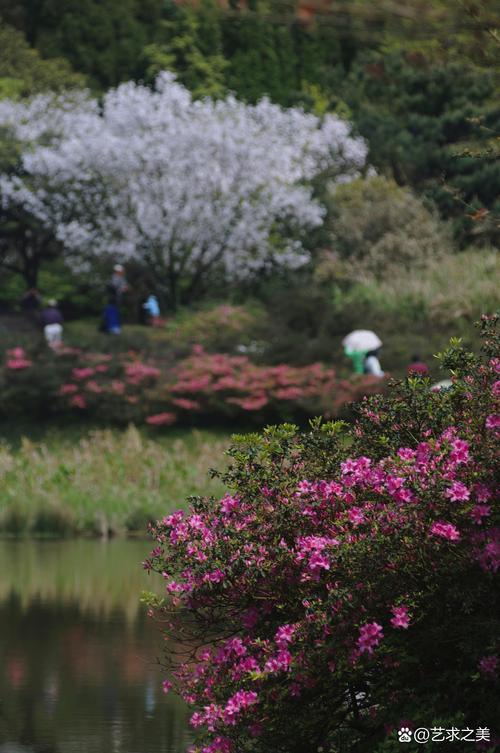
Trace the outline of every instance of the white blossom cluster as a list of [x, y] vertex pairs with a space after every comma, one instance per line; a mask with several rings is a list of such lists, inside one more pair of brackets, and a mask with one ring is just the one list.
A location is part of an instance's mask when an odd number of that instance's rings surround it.
[[167, 72], [157, 78], [155, 90], [130, 82], [108, 92], [100, 104], [87, 93], [39, 96], [28, 102], [0, 101], [0, 128], [8, 128], [24, 145], [20, 169], [16, 175], [0, 175], [1, 205], [20, 204], [56, 235], [69, 254], [89, 256], [108, 253], [122, 260], [135, 256], [164, 270], [172, 279], [200, 276], [216, 263], [230, 280], [247, 277], [272, 263], [296, 268], [309, 258], [300, 241], [305, 231], [322, 223], [323, 208], [312, 196], [311, 179], [326, 170], [340, 182], [355, 176], [364, 165], [367, 151], [364, 141], [351, 135], [349, 124], [330, 114], [320, 119], [299, 109], [283, 109], [264, 99], [252, 107], [229, 97], [225, 101], [196, 100]]

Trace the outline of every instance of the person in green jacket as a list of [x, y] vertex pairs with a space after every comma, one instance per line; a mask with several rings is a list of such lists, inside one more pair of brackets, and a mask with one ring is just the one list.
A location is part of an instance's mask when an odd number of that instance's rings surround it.
[[344, 348], [344, 352], [347, 357], [351, 360], [353, 367], [354, 373], [359, 374], [364, 374], [365, 362], [366, 356], [368, 351], [357, 351]]

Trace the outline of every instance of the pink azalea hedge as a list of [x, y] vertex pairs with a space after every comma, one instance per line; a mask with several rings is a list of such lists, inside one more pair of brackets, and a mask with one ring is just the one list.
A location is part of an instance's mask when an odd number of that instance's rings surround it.
[[[238, 417], [253, 414], [263, 418], [289, 418], [319, 414], [330, 416], [336, 415], [345, 404], [381, 389], [382, 381], [372, 377], [355, 378], [351, 381], [338, 379], [334, 370], [319, 363], [297, 368], [286, 365], [270, 366], [255, 365], [247, 357], [206, 353], [201, 346], [195, 346], [191, 355], [172, 369], [165, 385], [160, 385], [156, 395], [159, 402], [168, 405], [169, 411], [164, 416], [164, 424], [193, 415]], [[148, 423], [162, 423], [161, 414], [148, 417]]]
[[346, 403], [382, 389], [384, 383], [372, 377], [354, 377], [352, 381], [339, 379], [334, 370], [318, 363], [299, 368], [283, 365], [269, 367], [255, 365], [245, 356], [206, 353], [201, 346], [195, 346], [191, 355], [176, 364], [148, 362], [136, 353], [113, 355], [83, 352], [77, 349], [66, 348], [56, 353], [44, 351], [29, 355], [20, 347], [8, 352], [0, 376], [3, 387], [0, 411], [25, 410], [31, 413], [35, 410], [58, 412], [74, 411], [108, 421], [144, 421], [154, 427], [203, 420], [235, 419], [243, 421], [253, 416], [257, 421], [298, 419], [317, 414], [336, 415]]

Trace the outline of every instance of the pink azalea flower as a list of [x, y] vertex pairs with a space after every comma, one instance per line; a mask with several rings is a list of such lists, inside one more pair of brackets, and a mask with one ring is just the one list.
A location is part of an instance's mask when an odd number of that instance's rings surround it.
[[128, 380], [134, 384], [138, 384], [142, 381], [148, 378], [158, 378], [161, 373], [159, 369], [155, 367], [149, 366], [140, 362], [134, 362], [136, 363], [128, 364], [125, 368], [125, 373]]
[[412, 460], [415, 458], [416, 454], [415, 450], [408, 448], [400, 448], [398, 451], [398, 455], [401, 459], [406, 460]]
[[117, 394], [124, 394], [126, 387], [126, 386], [123, 381], [117, 380], [113, 380], [111, 384], [111, 390]]
[[172, 687], [172, 683], [168, 680], [167, 679], [162, 682], [162, 692], [166, 694], [169, 692]]
[[239, 505], [238, 500], [233, 497], [226, 495], [222, 500], [220, 506], [221, 511], [226, 515], [238, 509]]
[[365, 652], [372, 655], [374, 648], [378, 646], [383, 636], [383, 630], [382, 626], [375, 622], [371, 623], [367, 623], [360, 628], [358, 641], [357, 642], [360, 652]]
[[76, 384], [68, 383], [61, 385], [61, 386], [59, 390], [59, 395], [73, 394], [73, 393], [77, 392], [79, 388]]
[[410, 619], [408, 614], [408, 610], [406, 606], [393, 606], [392, 609], [393, 616], [391, 620], [391, 625], [395, 628], [407, 629], [409, 627], [409, 623]]
[[477, 559], [484, 570], [496, 573], [500, 567], [500, 529], [496, 528], [490, 530], [488, 533], [488, 538], [484, 547], [477, 555]]
[[169, 425], [175, 422], [177, 418], [176, 414], [168, 412], [165, 412], [153, 415], [146, 418], [146, 422], [150, 425], [160, 426], [165, 425]]
[[327, 557], [322, 554], [318, 552], [314, 552], [311, 556], [308, 563], [310, 570], [318, 574], [321, 569], [328, 570], [330, 569], [330, 563]]
[[99, 394], [103, 392], [103, 388], [94, 380], [90, 380], [85, 384], [85, 389], [90, 392], [92, 392], [96, 394]]
[[89, 367], [85, 367], [81, 368], [72, 368], [72, 376], [76, 379], [86, 379], [89, 377], [94, 375], [96, 369]]
[[460, 534], [456, 527], [450, 523], [442, 522], [436, 522], [431, 526], [430, 532], [432, 535], [441, 537], [451, 541], [456, 541], [460, 539]]
[[264, 667], [265, 671], [272, 674], [275, 673], [288, 670], [292, 661], [292, 657], [289, 651], [285, 649], [281, 649], [276, 655], [270, 657], [266, 662]]
[[7, 355], [12, 358], [17, 359], [23, 359], [25, 355], [25, 351], [23, 347], [18, 346], [14, 348], [7, 350]]
[[10, 370], [22, 370], [27, 368], [32, 365], [32, 361], [22, 357], [18, 358], [12, 358], [8, 359], [6, 363], [6, 367]]
[[457, 439], [451, 442], [452, 452], [449, 458], [458, 464], [464, 463], [468, 462], [469, 458], [469, 443], [463, 440]]
[[227, 738], [221, 736], [217, 736], [213, 742], [206, 746], [202, 747], [201, 753], [231, 753], [233, 750], [233, 745], [231, 741]]
[[444, 495], [448, 498], [453, 502], [458, 501], [468, 501], [470, 497], [470, 491], [462, 482], [454, 481], [449, 489], [445, 490]]
[[209, 573], [206, 573], [203, 577], [204, 582], [217, 583], [221, 582], [225, 578], [224, 574], [219, 568]]
[[284, 400], [296, 400], [304, 394], [304, 390], [298, 387], [289, 386], [289, 387], [280, 389], [275, 391], [274, 395], [277, 399]]
[[178, 407], [185, 410], [199, 410], [201, 406], [197, 401], [192, 400], [184, 398], [175, 398], [177, 399], [172, 399], [172, 403]]
[[470, 514], [476, 524], [482, 524], [482, 517], [488, 517], [491, 513], [491, 506], [483, 504], [477, 504], [472, 510]]
[[288, 643], [292, 641], [295, 630], [295, 625], [286, 624], [278, 628], [275, 636], [275, 640], [277, 645], [281, 648], [285, 649]]
[[486, 419], [485, 425], [487, 429], [495, 431], [500, 429], [500, 415], [496, 414], [490, 414]]
[[256, 691], [250, 691], [240, 690], [230, 697], [224, 709], [224, 722], [227, 724], [232, 725], [236, 724], [242, 711], [258, 702], [258, 695]]
[[353, 507], [348, 510], [348, 515], [350, 522], [357, 526], [365, 521], [365, 516], [361, 509], [357, 507]]
[[268, 398], [264, 395], [254, 397], [250, 397], [239, 401], [239, 405], [245, 410], [253, 411], [254, 410], [259, 410], [265, 406], [268, 402]]
[[72, 396], [70, 400], [70, 404], [75, 407], [82, 409], [85, 409], [87, 405], [85, 399], [82, 395], [78, 394], [76, 394]]
[[495, 675], [498, 665], [498, 657], [495, 655], [483, 656], [478, 663], [478, 667], [481, 673]]
[[475, 487], [475, 492], [478, 502], [485, 502], [491, 499], [492, 495], [492, 491], [489, 487], [484, 484], [477, 484]]

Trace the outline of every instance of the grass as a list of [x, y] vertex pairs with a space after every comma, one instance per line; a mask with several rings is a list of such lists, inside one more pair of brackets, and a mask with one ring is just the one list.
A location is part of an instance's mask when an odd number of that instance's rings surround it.
[[17, 445], [4, 441], [0, 448], [0, 533], [7, 535], [67, 536], [72, 535], [106, 536], [145, 533], [148, 521], [156, 519], [181, 506], [189, 495], [221, 495], [224, 491], [221, 482], [207, 477], [210, 467], [224, 467], [224, 451], [231, 442], [227, 434], [195, 430], [165, 435], [161, 441], [153, 440], [133, 426], [124, 431], [97, 430], [70, 437], [63, 432], [49, 432], [44, 439], [35, 441], [24, 438]]
[[[439, 371], [434, 355], [446, 348], [451, 337], [461, 337], [468, 348], [476, 352], [481, 345], [474, 323], [484, 313], [492, 313], [499, 308], [498, 281], [500, 266], [498, 253], [492, 249], [470, 249], [459, 253], [451, 254], [429, 261], [425, 268], [410, 274], [403, 269], [379, 281], [360, 282], [345, 291], [336, 290], [334, 303], [343, 332], [362, 326], [375, 330], [384, 343], [381, 358], [383, 368], [396, 377], [404, 376], [412, 352], [418, 353], [429, 364], [434, 380], [442, 379], [445, 375]], [[339, 352], [342, 334], [332, 339], [334, 352]]]
[[353, 289], [353, 294], [363, 296], [370, 302], [374, 310], [386, 310], [403, 321], [425, 319], [439, 326], [448, 326], [462, 319], [472, 322], [479, 317], [481, 313], [494, 311], [498, 305], [498, 282], [500, 271], [500, 262], [497, 250], [482, 249], [470, 250], [452, 254], [430, 261], [425, 268], [410, 275], [406, 272], [389, 275], [377, 283], [361, 285]]

